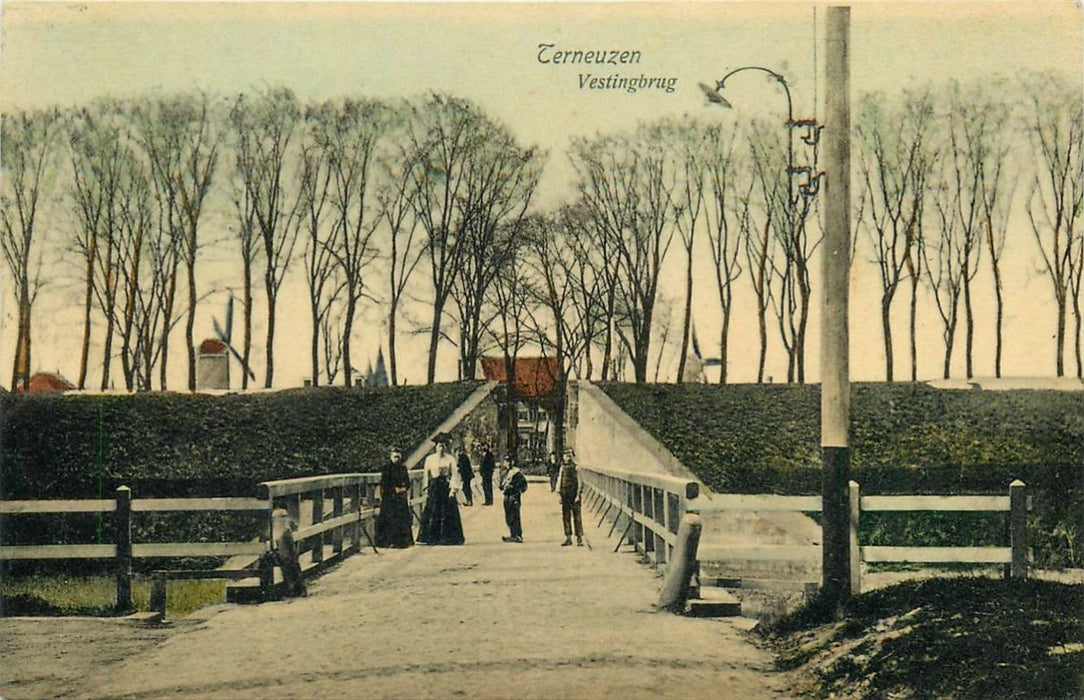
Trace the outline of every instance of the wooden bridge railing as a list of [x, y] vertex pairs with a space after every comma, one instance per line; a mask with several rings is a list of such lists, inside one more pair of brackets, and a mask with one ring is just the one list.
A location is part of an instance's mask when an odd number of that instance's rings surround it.
[[[1026, 525], [1029, 506], [1023, 481], [1015, 480], [1009, 486], [1009, 494], [1005, 496], [985, 495], [936, 496], [920, 495], [861, 496], [859, 484], [851, 480], [849, 486], [850, 525], [849, 548], [852, 594], [861, 592], [862, 563], [867, 562], [886, 562], [1007, 564], [1012, 578], [1027, 578], [1028, 558]], [[1010, 545], [997, 547], [866, 546], [859, 544], [860, 513], [887, 511], [932, 512], [1005, 512], [1009, 514]], [[747, 512], [821, 512], [821, 496], [797, 496], [722, 494], [698, 499], [689, 509], [700, 513]], [[822, 555], [820, 545], [756, 545], [735, 546], [706, 545], [699, 548], [699, 561], [704, 562], [752, 561], [767, 562], [799, 561], [809, 563], [820, 562]]]
[[[268, 511], [267, 502], [252, 498], [161, 498], [133, 499], [131, 490], [123, 485], [116, 490], [114, 499], [32, 500], [0, 500], [0, 516], [11, 516], [68, 513], [110, 513], [114, 519], [116, 538], [114, 543], [103, 543], [0, 546], [0, 560], [113, 559], [116, 578], [116, 610], [128, 611], [133, 609], [131, 588], [133, 559], [145, 558], [207, 557], [249, 555], [259, 557], [267, 551], [267, 542], [263, 540], [254, 542], [200, 542], [136, 543], [132, 537], [132, 512], [223, 512]], [[240, 572], [226, 572], [221, 577], [242, 576]], [[252, 576], [256, 572], [248, 571], [242, 575]]]
[[578, 470], [589, 504], [602, 512], [599, 525], [613, 512], [614, 518], [610, 533], [624, 520], [625, 529], [618, 541], [615, 552], [625, 540], [657, 567], [664, 567], [671, 558], [679, 523], [689, 504], [699, 494], [699, 484], [694, 481], [668, 476], [592, 468], [581, 466]]
[[[210, 570], [159, 570], [152, 573], [151, 608], [165, 615], [167, 581], [181, 579], [224, 579], [256, 582], [259, 600], [273, 598], [283, 578], [276, 550], [275, 511], [282, 508], [294, 525], [293, 537], [301, 554], [305, 554], [302, 576], [315, 575], [327, 565], [361, 550], [362, 538], [373, 544], [375, 517], [378, 511], [380, 473], [353, 473], [263, 482], [259, 497], [155, 498], [133, 499], [131, 490], [125, 486], [118, 488], [113, 499], [27, 500], [0, 500], [0, 518], [24, 515], [45, 515], [67, 513], [108, 514], [113, 518], [116, 541], [109, 543], [22, 545], [0, 545], [0, 561], [88, 559], [113, 560], [116, 577], [116, 610], [132, 611], [132, 561], [140, 558], [228, 557], [239, 558], [223, 567]], [[199, 512], [246, 512], [263, 512], [266, 523], [257, 541], [144, 543], [132, 541], [132, 513]], [[411, 470], [410, 507], [417, 513], [424, 500], [424, 471]]]

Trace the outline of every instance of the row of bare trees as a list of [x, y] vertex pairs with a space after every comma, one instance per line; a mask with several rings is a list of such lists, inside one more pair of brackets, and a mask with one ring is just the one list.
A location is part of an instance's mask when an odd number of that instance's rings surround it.
[[[1082, 376], [1080, 287], [1084, 268], [1084, 231], [1080, 230], [1084, 194], [1084, 114], [1078, 88], [1047, 75], [1029, 75], [1017, 84], [1006, 83], [961, 85], [954, 82], [939, 94], [930, 90], [910, 91], [892, 99], [878, 94], [861, 98], [856, 131], [859, 193], [856, 241], [877, 267], [881, 284], [881, 312], [886, 380], [895, 379], [892, 308], [901, 284], [909, 291], [908, 329], [910, 379], [918, 379], [918, 297], [923, 288], [931, 295], [944, 345], [942, 375], [948, 379], [962, 324], [965, 374], [974, 377], [976, 275], [987, 268], [995, 315], [992, 321], [995, 376], [1001, 376], [1004, 343], [1005, 293], [1003, 256], [1008, 236], [1033, 239], [1042, 261], [1038, 271], [1050, 281], [1055, 302], [1056, 375], [1065, 375], [1065, 339], [1073, 337], [1077, 376]], [[1013, 218], [1012, 207], [1022, 204], [1027, 216]], [[1071, 313], [1076, 332], [1066, 332]], [[1025, 241], [1014, 240], [1015, 250], [1023, 249]], [[1026, 225], [1010, 225], [1024, 218]]]
[[[568, 153], [576, 178], [569, 202], [546, 212], [534, 206], [545, 154], [519, 144], [507, 128], [464, 99], [438, 94], [393, 104], [367, 99], [339, 99], [306, 106], [289, 90], [275, 88], [216, 101], [201, 93], [131, 102], [104, 101], [76, 110], [3, 115], [3, 247], [19, 317], [13, 385], [27, 381], [18, 368], [30, 366], [31, 309], [57, 253], [78, 254], [83, 276], [83, 336], [78, 384], [86, 386], [92, 328], [102, 335], [102, 388], [111, 385], [111, 362], [118, 357], [128, 390], [166, 388], [169, 339], [183, 318], [190, 389], [195, 385], [194, 315], [201, 298], [196, 267], [206, 246], [229, 251], [240, 277], [242, 330], [236, 345], [247, 388], [252, 363], [254, 286], [262, 273], [265, 322], [263, 386], [272, 386], [277, 308], [287, 274], [301, 268], [308, 293], [312, 382], [353, 384], [351, 341], [362, 305], [376, 304], [386, 324], [390, 377], [399, 383], [396, 345], [404, 302], [427, 300], [432, 315], [409, 328], [429, 336], [425, 379], [435, 381], [438, 347], [447, 341], [457, 348], [461, 378], [475, 377], [479, 356], [498, 347], [509, 367], [528, 343], [557, 358], [560, 376], [622, 378], [627, 364], [642, 383], [670, 334], [659, 298], [663, 273], [679, 265], [684, 275], [677, 380], [685, 379], [693, 313], [694, 263], [706, 247], [722, 322], [718, 344], [721, 382], [726, 382], [738, 286], [755, 301], [758, 381], [764, 381], [772, 337], [785, 352], [788, 381], [805, 381], [806, 338], [812, 297], [811, 262], [820, 241], [815, 199], [788, 170], [795, 134], [772, 122], [747, 124], [672, 117], [630, 130], [572, 139]], [[1027, 236], [1012, 221], [1025, 221], [1056, 301], [1057, 375], [1064, 374], [1066, 344], [1072, 344], [1081, 375], [1081, 289], [1084, 272], [1082, 121], [1078, 91], [1050, 76], [1036, 75], [1014, 83], [971, 85], [861, 97], [855, 133], [857, 179], [855, 257], [879, 271], [886, 379], [895, 379], [893, 307], [899, 289], [907, 289], [910, 376], [917, 379], [919, 314], [935, 313], [942, 332], [946, 378], [962, 331], [967, 376], [974, 372], [976, 278], [986, 268], [993, 286], [995, 371], [1001, 373], [1005, 288], [1001, 260], [1008, 236]], [[215, 205], [228, 223], [229, 237], [203, 230]], [[39, 219], [44, 205], [53, 230], [47, 243]]]

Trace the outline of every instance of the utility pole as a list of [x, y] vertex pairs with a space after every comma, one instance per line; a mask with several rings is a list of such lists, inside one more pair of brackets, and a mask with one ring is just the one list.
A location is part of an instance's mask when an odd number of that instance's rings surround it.
[[827, 7], [826, 47], [826, 97], [824, 143], [825, 172], [825, 233], [822, 251], [821, 385], [822, 511], [822, 596], [840, 605], [850, 597], [849, 521], [848, 488], [850, 465], [850, 406], [848, 306], [850, 227], [850, 72], [849, 60], [850, 8], [845, 6]]

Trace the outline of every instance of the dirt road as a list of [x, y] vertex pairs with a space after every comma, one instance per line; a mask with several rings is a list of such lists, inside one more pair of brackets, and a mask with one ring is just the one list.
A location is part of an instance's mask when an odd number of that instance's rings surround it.
[[[504, 528], [501, 506], [462, 508], [467, 545], [459, 547], [420, 547], [354, 556], [310, 585], [308, 598], [251, 606], [225, 605], [176, 623], [171, 629], [149, 630], [94, 621], [0, 620], [0, 695], [9, 698], [82, 697], [156, 698], [446, 697], [499, 698], [689, 697], [786, 698], [786, 678], [771, 671], [771, 655], [750, 645], [734, 622], [685, 618], [651, 610], [662, 582], [627, 549], [612, 554], [615, 541], [585, 522], [593, 548], [561, 547], [560, 507], [547, 484], [534, 482], [524, 497], [524, 544], [501, 543]], [[89, 641], [109, 625], [101, 645]]]

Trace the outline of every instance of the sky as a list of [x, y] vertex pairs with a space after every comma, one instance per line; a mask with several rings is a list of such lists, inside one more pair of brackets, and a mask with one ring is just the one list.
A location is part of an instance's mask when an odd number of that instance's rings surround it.
[[[571, 196], [571, 171], [565, 153], [570, 138], [631, 129], [637, 122], [686, 114], [712, 118], [696, 82], [712, 82], [736, 66], [761, 65], [786, 74], [794, 97], [796, 117], [822, 114], [824, 8], [805, 3], [440, 3], [41, 3], [7, 2], [1, 7], [0, 102], [4, 110], [81, 105], [101, 96], [132, 97], [199, 89], [223, 96], [268, 86], [288, 86], [307, 102], [351, 95], [393, 99], [441, 91], [470, 99], [508, 127], [523, 144], [539, 145], [549, 155], [536, 203], [549, 207]], [[1082, 15], [1073, 2], [975, 3], [866, 3], [855, 3], [851, 12], [852, 95], [874, 90], [894, 94], [906, 88], [1017, 75], [1022, 70], [1051, 70], [1082, 85]], [[1037, 271], [1035, 245], [1017, 217], [1005, 261], [1018, 294], [1007, 315], [1006, 375], [1053, 374], [1053, 303], [1048, 284]], [[34, 368], [78, 375], [79, 281], [73, 263], [55, 271], [35, 307]], [[884, 373], [873, 268], [867, 260], [857, 259], [852, 277], [852, 378], [874, 380]], [[207, 204], [208, 237], [224, 241], [201, 260], [200, 287], [209, 295], [197, 317], [196, 336], [211, 336], [211, 316], [222, 316], [228, 291], [240, 281], [225, 234], [232, 205], [222, 197]], [[300, 277], [286, 281], [295, 301], [280, 308], [275, 385], [298, 386], [306, 372], [308, 323]], [[783, 100], [769, 83], [748, 75], [727, 85], [741, 113], [783, 117]], [[637, 50], [640, 63], [592, 68], [539, 61], [543, 43], [557, 50]], [[708, 268], [700, 259], [694, 317], [701, 342], [711, 355], [721, 320]], [[673, 91], [586, 90], [581, 74], [674, 78]], [[734, 328], [732, 377], [738, 381], [754, 380], [756, 341], [750, 314]], [[9, 381], [15, 335], [15, 307], [5, 272], [0, 310], [0, 384]], [[375, 356], [383, 334], [375, 307], [365, 310], [353, 348], [361, 369]], [[425, 335], [405, 334], [400, 343], [406, 379], [414, 384], [424, 379]], [[989, 284], [980, 280], [978, 374], [993, 374], [988, 349], [990, 308]], [[70, 258], [56, 233], [72, 223], [59, 190], [42, 217], [54, 238], [49, 252], [56, 258]], [[934, 317], [926, 316], [919, 376], [939, 375], [941, 348]], [[681, 250], [674, 249], [663, 287], [678, 326]], [[439, 379], [455, 379], [456, 350], [448, 345], [441, 349]], [[185, 361], [175, 340], [172, 386], [181, 386]], [[768, 369], [774, 379], [784, 375], [776, 340]], [[663, 353], [659, 379], [674, 375], [677, 360]], [[813, 329], [807, 363], [815, 380], [817, 332]], [[897, 374], [905, 348], [899, 331]], [[423, 305], [407, 313], [422, 322]]]

